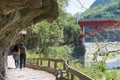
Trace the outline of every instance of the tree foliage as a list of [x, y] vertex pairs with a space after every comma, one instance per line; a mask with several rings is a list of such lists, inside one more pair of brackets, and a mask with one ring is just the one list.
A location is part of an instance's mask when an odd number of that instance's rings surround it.
[[[28, 36], [30, 36], [27, 41], [27, 46], [31, 49], [36, 48], [38, 50], [37, 53], [39, 52], [40, 53], [48, 54], [50, 49], [52, 49], [57, 46], [57, 47], [61, 47], [62, 45], [64, 48], [64, 45], [68, 46], [70, 49], [71, 51], [71, 47], [74, 48], [74, 46], [77, 46], [73, 44], [75, 43], [73, 42], [77, 41], [75, 39], [79, 40], [78, 39], [78, 38], [80, 34], [80, 28], [76, 23], [76, 22], [73, 17], [73, 16], [69, 14], [64, 11], [64, 8], [67, 4], [67, 0], [61, 0], [63, 1], [58, 1], [59, 6], [60, 4], [59, 9], [59, 16], [53, 23], [49, 23], [45, 21], [38, 23], [34, 25], [33, 26], [30, 30], [29, 28], [29, 33], [32, 33]], [[52, 51], [54, 52], [53, 49]], [[71, 55], [70, 53], [69, 55]], [[30, 45], [31, 44], [33, 45]], [[72, 54], [72, 51], [71, 52]]]
[[119, 12], [120, 8], [120, 2], [112, 2], [114, 3], [107, 4], [104, 6], [101, 5], [97, 6], [94, 7], [84, 12], [81, 16], [83, 16], [85, 20], [86, 19], [98, 19], [96, 18], [101, 19], [99, 18], [104, 19], [105, 18], [110, 19], [114, 19], [112, 18], [117, 19], [119, 19], [120, 16], [118, 12]]

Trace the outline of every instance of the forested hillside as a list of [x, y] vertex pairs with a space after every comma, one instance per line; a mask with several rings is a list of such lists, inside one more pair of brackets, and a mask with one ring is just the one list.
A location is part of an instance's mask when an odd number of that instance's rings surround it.
[[[80, 15], [84, 18], [82, 19], [90, 19], [88, 20], [95, 19], [120, 19], [120, 2], [112, 2], [114, 3], [110, 3], [103, 6], [101, 5], [96, 6], [86, 11], [82, 14]], [[101, 42], [102, 41], [120, 41], [120, 37], [119, 32], [120, 34], [120, 29], [113, 29], [111, 30], [110, 28], [109, 30], [103, 31], [94, 35], [89, 36], [91, 37], [86, 38], [86, 41], [92, 41], [93, 39], [93, 37], [97, 37], [97, 40]], [[87, 29], [85, 29], [87, 33], [87, 30], [89, 30], [88, 27]]]
[[112, 18], [117, 19], [119, 19], [120, 17], [120, 2], [114, 2], [112, 3], [104, 5], [106, 6], [98, 5], [100, 6], [95, 6], [95, 7], [88, 10], [84, 12], [81, 16], [83, 16], [85, 20], [86, 19], [93, 19], [96, 18], [94, 19], [99, 18], [97, 19], [103, 18], [101, 19], [105, 18], [109, 19], [107, 18], [111, 19], [109, 18], [114, 19]]
[[89, 7], [91, 8], [95, 7], [95, 6], [108, 4], [114, 2], [119, 2], [120, 0], [95, 0], [94, 3]]

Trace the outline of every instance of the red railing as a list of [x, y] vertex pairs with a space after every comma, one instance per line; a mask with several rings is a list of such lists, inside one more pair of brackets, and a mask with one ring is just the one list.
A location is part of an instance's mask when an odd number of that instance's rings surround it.
[[[80, 39], [84, 38], [85, 37], [95, 33], [98, 32], [108, 29], [112, 28], [116, 28], [120, 27], [120, 20], [107, 20], [103, 19], [105, 20], [80, 20], [78, 23], [81, 28], [82, 32], [81, 36], [80, 34]], [[89, 27], [92, 26], [95, 28], [93, 30], [86, 33], [84, 33], [84, 27]], [[101, 28], [98, 27], [101, 26], [105, 26]]]

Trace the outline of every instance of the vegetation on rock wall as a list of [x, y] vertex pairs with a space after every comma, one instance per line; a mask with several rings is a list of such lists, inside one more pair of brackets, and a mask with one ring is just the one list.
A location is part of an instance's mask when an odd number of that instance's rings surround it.
[[58, 17], [58, 5], [56, 0], [0, 0], [0, 24], [1, 22], [0, 27], [0, 80], [5, 80], [6, 68], [7, 59], [7, 55], [9, 51], [10, 46], [16, 43], [16, 40], [19, 39], [20, 34], [18, 33], [23, 29], [27, 29], [30, 25], [34, 24], [39, 21], [41, 21], [45, 19], [49, 22], [51, 22]]

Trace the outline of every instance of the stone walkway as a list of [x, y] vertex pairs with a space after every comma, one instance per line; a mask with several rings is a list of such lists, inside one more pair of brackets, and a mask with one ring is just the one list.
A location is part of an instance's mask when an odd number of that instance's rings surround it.
[[7, 76], [7, 80], [55, 80], [55, 76], [54, 75], [44, 71], [29, 69], [31, 68], [19, 69], [15, 69], [13, 57], [12, 59], [12, 56], [9, 56], [8, 59], [8, 65]]

